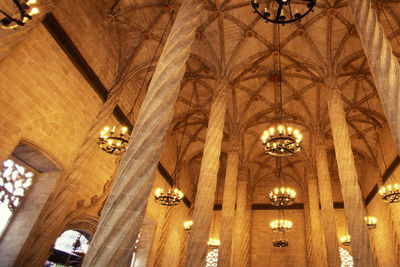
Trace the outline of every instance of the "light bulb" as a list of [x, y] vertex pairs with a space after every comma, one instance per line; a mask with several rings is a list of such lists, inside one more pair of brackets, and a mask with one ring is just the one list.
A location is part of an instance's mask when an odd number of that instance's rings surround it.
[[30, 17], [31, 16], [35, 15], [39, 13], [39, 9], [35, 7], [34, 8], [33, 7], [29, 13]]
[[124, 135], [127, 131], [128, 130], [127, 127], [122, 127], [121, 132], [122, 135]]
[[105, 128], [104, 126], [104, 131], [107, 132], [111, 129], [107, 126]]
[[25, 3], [29, 6], [32, 5], [36, 3], [36, 0], [29, 0]]

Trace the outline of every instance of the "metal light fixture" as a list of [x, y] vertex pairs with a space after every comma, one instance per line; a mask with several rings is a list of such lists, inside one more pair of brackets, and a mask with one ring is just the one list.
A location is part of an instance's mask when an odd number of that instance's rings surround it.
[[282, 74], [281, 59], [280, 36], [280, 26], [278, 25], [278, 70], [279, 74], [274, 79], [274, 81], [279, 81], [279, 111], [277, 120], [279, 125], [275, 127], [270, 127], [269, 130], [265, 130], [261, 138], [263, 147], [264, 147], [266, 153], [273, 156], [281, 156], [279, 157], [289, 156], [293, 155], [299, 152], [301, 148], [302, 136], [298, 129], [293, 130], [292, 126], [286, 126], [284, 122], [284, 116], [282, 98]]
[[293, 224], [290, 220], [284, 219], [277, 220], [279, 219], [272, 221], [270, 224], [270, 226], [273, 232], [283, 232], [285, 233], [290, 231], [293, 225]]
[[278, 236], [272, 241], [273, 247], [287, 247], [289, 244], [289, 242], [284, 236], [283, 234], [282, 237], [278, 237]]
[[384, 186], [379, 190], [379, 192], [381, 196], [383, 201], [389, 203], [396, 203], [400, 201], [400, 193], [399, 186], [398, 184], [394, 184], [394, 186], [390, 185]]
[[165, 193], [163, 188], [157, 188], [155, 192], [155, 201], [162, 205], [167, 206], [174, 206], [179, 204], [184, 195], [183, 194], [180, 190], [176, 188], [172, 190], [170, 188], [167, 193]]
[[346, 236], [342, 236], [340, 239], [340, 242], [342, 246], [350, 246], [351, 242], [351, 236], [349, 235], [344, 235]]
[[111, 131], [110, 127], [106, 126], [100, 133], [99, 142], [99, 147], [104, 151], [110, 154], [116, 155], [120, 155], [126, 152], [127, 147], [129, 140], [129, 136], [127, 133], [128, 128], [124, 126], [124, 128], [123, 126], [117, 135], [116, 132], [116, 127], [115, 125]]
[[263, 136], [261, 137], [264, 148], [266, 153], [275, 156], [286, 156], [295, 154], [300, 151], [301, 145], [302, 136], [298, 130], [293, 131], [293, 127], [285, 127], [282, 125], [278, 125], [277, 130], [272, 126], [268, 131], [264, 131]]
[[281, 0], [259, 1], [267, 3], [266, 4], [263, 10], [261, 7], [261, 11], [259, 11], [260, 5], [257, 0], [251, 0], [253, 12], [258, 14], [266, 23], [268, 22], [285, 25], [285, 24], [294, 22], [299, 21], [313, 11], [313, 9], [316, 3], [316, 0], [305, 0], [299, 1], [285, 0]]
[[276, 158], [278, 167], [277, 170], [277, 175], [279, 182], [279, 186], [272, 191], [271, 191], [269, 195], [269, 199], [272, 205], [279, 207], [283, 207], [292, 205], [293, 204], [295, 200], [296, 194], [294, 190], [288, 187], [282, 186], [282, 184], [285, 184], [284, 178], [282, 173], [281, 158]]
[[377, 219], [375, 217], [369, 216], [364, 218], [367, 224], [368, 229], [370, 230], [376, 228]]
[[275, 206], [288, 206], [293, 204], [296, 196], [296, 194], [294, 190], [290, 188], [281, 187], [279, 190], [279, 188], [275, 188], [274, 190], [270, 192], [269, 197], [271, 204]]
[[215, 249], [219, 247], [220, 245], [220, 240], [215, 238], [210, 238], [208, 242], [207, 241], [207, 245], [212, 249]]
[[17, 0], [13, 0], [13, 2], [17, 8], [18, 10], [18, 14], [10, 15], [5, 12], [6, 11], [0, 10], [0, 13], [5, 16], [0, 20], [1, 27], [4, 29], [16, 29], [20, 27], [24, 26], [27, 21], [32, 19], [32, 15], [33, 16], [39, 13], [39, 9], [33, 6], [36, 4], [36, 0], [27, 0], [23, 1]]
[[185, 232], [188, 232], [189, 233], [191, 229], [192, 224], [193, 226], [193, 222], [192, 220], [188, 220], [184, 222], [184, 228]]

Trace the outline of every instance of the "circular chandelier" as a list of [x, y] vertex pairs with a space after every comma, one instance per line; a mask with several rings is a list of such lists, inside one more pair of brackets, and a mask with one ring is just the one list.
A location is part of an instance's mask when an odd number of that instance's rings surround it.
[[277, 236], [272, 242], [274, 248], [275, 247], [287, 247], [289, 243], [287, 239], [286, 239], [283, 234], [282, 237]]
[[193, 222], [192, 220], [188, 220], [184, 222], [184, 228], [185, 232], [190, 232], [191, 228], [192, 224], [193, 226]]
[[[276, 0], [264, 1], [266, 4], [264, 8], [259, 11], [260, 5], [257, 0], [251, 0], [252, 7], [254, 13], [256, 13], [267, 22], [284, 25], [291, 22], [299, 21], [313, 11], [313, 9], [316, 3], [316, 0], [305, 0], [301, 1], [283, 0]], [[266, 5], [269, 1], [269, 6]]]
[[10, 15], [5, 12], [6, 11], [0, 10], [0, 13], [5, 16], [0, 20], [1, 27], [5, 29], [16, 29], [16, 28], [24, 26], [27, 21], [32, 19], [32, 15], [33, 16], [39, 13], [39, 9], [37, 8], [32, 5], [36, 4], [36, 0], [26, 0], [22, 1], [18, 0], [13, 0], [13, 1], [19, 12], [19, 14], [17, 15]]
[[351, 242], [350, 243], [351, 239], [351, 236], [349, 235], [344, 235], [346, 236], [342, 236], [340, 239], [340, 242], [342, 246], [350, 246]]
[[374, 217], [369, 216], [364, 218], [367, 224], [368, 229], [370, 230], [376, 228], [377, 219]]
[[301, 148], [301, 144], [302, 136], [298, 130], [293, 131], [293, 127], [286, 127], [279, 125], [276, 130], [273, 126], [268, 131], [264, 131], [262, 138], [261, 136], [262, 143], [264, 147], [266, 153], [275, 156], [286, 156], [293, 155], [299, 152]]
[[285, 233], [290, 231], [293, 225], [293, 224], [290, 220], [284, 219], [277, 220], [279, 219], [272, 221], [270, 224], [270, 226], [273, 232], [280, 232]]
[[98, 140], [99, 146], [100, 148], [107, 153], [115, 155], [120, 155], [126, 151], [129, 140], [129, 136], [127, 134], [128, 128], [126, 127], [122, 127], [118, 134], [116, 134], [116, 127], [115, 125], [111, 131], [107, 125], [100, 133], [99, 142]]
[[381, 188], [379, 192], [384, 202], [393, 203], [399, 202], [400, 200], [400, 194], [399, 185], [397, 184], [396, 183], [393, 187], [390, 185], [385, 186]]
[[295, 191], [293, 189], [287, 188], [282, 187], [281, 189], [277, 188], [270, 192], [269, 197], [271, 204], [275, 206], [288, 206], [293, 204], [295, 199], [296, 195]]
[[163, 188], [157, 188], [155, 192], [155, 201], [162, 205], [167, 206], [174, 206], [179, 204], [184, 195], [180, 190], [176, 188], [171, 192], [171, 189], [168, 190], [168, 193], [165, 194]]
[[211, 238], [210, 238], [208, 242], [207, 241], [207, 245], [211, 248], [214, 249], [218, 248], [220, 244], [220, 240], [219, 239]]

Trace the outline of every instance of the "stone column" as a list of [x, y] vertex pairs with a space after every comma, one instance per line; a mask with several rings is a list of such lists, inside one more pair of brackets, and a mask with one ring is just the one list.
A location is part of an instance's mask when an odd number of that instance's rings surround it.
[[235, 220], [234, 240], [233, 245], [233, 266], [238, 267], [246, 267], [250, 266], [250, 255], [251, 213], [251, 199], [248, 188], [248, 183], [249, 177], [248, 170], [244, 169], [240, 174], [238, 179], [236, 207]]
[[326, 250], [324, 245], [323, 238], [324, 234], [321, 228], [320, 217], [319, 203], [318, 188], [317, 180], [313, 170], [309, 170], [310, 174], [307, 185], [308, 185], [308, 205], [304, 208], [308, 208], [308, 218], [309, 222], [308, 227], [311, 227], [310, 231], [311, 235], [307, 235], [307, 237], [312, 240], [306, 240], [309, 245], [310, 261], [311, 259], [310, 266], [320, 267], [328, 266], [327, 261], [326, 254]]
[[325, 235], [325, 244], [327, 253], [328, 265], [329, 267], [333, 267], [340, 266], [341, 262], [339, 254], [339, 246], [336, 227], [335, 213], [333, 204], [331, 182], [327, 157], [325, 146], [322, 142], [321, 144], [317, 144], [315, 156], [317, 170], [318, 176], [318, 183], [321, 206], [321, 215], [322, 221], [323, 231]]
[[373, 254], [371, 247], [369, 233], [364, 218], [366, 215], [361, 192], [358, 182], [358, 177], [351, 146], [351, 142], [346, 121], [345, 113], [341, 97], [341, 93], [338, 89], [337, 84], [337, 79], [333, 77], [328, 81], [329, 91], [329, 97], [328, 104], [329, 114], [334, 144], [342, 195], [343, 197], [346, 220], [348, 227], [349, 234], [351, 235], [351, 245], [355, 267], [370, 267], [375, 266]]
[[227, 160], [226, 173], [224, 185], [223, 198], [221, 221], [220, 234], [220, 238], [221, 244], [219, 249], [219, 253], [218, 266], [223, 267], [227, 267], [231, 266], [232, 249], [233, 229], [233, 222], [235, 213], [236, 193], [237, 185], [239, 158], [239, 143], [234, 141], [230, 145]]
[[179, 85], [185, 71], [185, 65], [190, 53], [191, 45], [194, 39], [204, 0], [188, 0], [183, 2], [170, 33], [151, 82], [131, 137], [131, 141], [128, 150], [123, 158], [117, 174], [115, 183], [108, 199], [104, 207], [97, 231], [93, 238], [91, 245], [82, 266], [124, 266], [130, 259], [131, 252], [143, 221], [145, 210], [154, 180], [158, 162], [163, 148], [166, 132], [172, 118], [174, 105], [179, 92]]
[[381, 24], [378, 22], [376, 11], [371, 8], [371, 0], [350, 0], [350, 4], [354, 20], [365, 54], [367, 57], [371, 72], [373, 76], [378, 94], [379, 94], [384, 111], [391, 130], [392, 136], [398, 152], [400, 152], [400, 96], [399, 92], [400, 82], [400, 68], [397, 58], [393, 55], [390, 42], [386, 37]]
[[219, 166], [219, 162], [225, 117], [226, 109], [226, 89], [227, 81], [223, 79], [217, 82], [217, 92], [211, 108], [203, 155], [200, 172], [195, 203], [192, 220], [193, 224], [190, 235], [187, 251], [187, 256], [185, 266], [192, 266], [196, 267], [204, 265], [207, 253], [207, 243], [209, 236], [211, 225], [217, 179]]

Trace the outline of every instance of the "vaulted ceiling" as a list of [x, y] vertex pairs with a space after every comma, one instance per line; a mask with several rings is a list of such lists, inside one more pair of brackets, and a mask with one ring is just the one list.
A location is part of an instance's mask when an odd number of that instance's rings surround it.
[[[184, 119], [190, 109], [183, 147], [184, 155], [182, 162], [189, 163], [194, 179], [198, 176], [208, 121], [208, 116], [214, 93], [215, 83], [218, 76], [224, 74], [229, 77], [229, 102], [224, 132], [223, 151], [225, 154], [229, 139], [233, 134], [239, 134], [242, 142], [240, 150], [242, 165], [250, 167], [252, 178], [255, 184], [267, 179], [274, 180], [276, 161], [263, 152], [259, 136], [276, 121], [279, 99], [279, 83], [273, 79], [278, 73], [278, 61], [280, 56], [282, 68], [282, 87], [283, 109], [286, 120], [303, 131], [303, 151], [298, 155], [283, 159], [287, 176], [294, 179], [300, 186], [304, 185], [304, 171], [312, 162], [311, 144], [315, 139], [315, 133], [319, 128], [324, 131], [329, 154], [333, 153], [327, 104], [327, 92], [323, 82], [330, 71], [338, 75], [354, 152], [358, 162], [374, 164], [377, 151], [375, 128], [386, 127], [386, 121], [368, 64], [354, 24], [348, 0], [317, 0], [315, 11], [299, 22], [283, 26], [266, 23], [253, 13], [250, 0], [206, 0], [204, 9], [184, 78], [181, 83], [181, 91], [175, 109], [175, 115], [170, 128], [177, 138], [173, 142], [177, 145], [185, 127]], [[120, 47], [119, 79], [135, 83], [137, 88], [145, 77], [147, 67], [153, 62], [153, 70], [180, 5], [179, 1], [143, 1], [126, 0], [116, 2], [109, 12], [109, 22], [116, 26]], [[386, 34], [391, 41], [396, 56], [400, 56], [400, 45], [390, 29], [398, 33], [400, 22], [400, 1], [379, 1], [375, 6], [380, 21], [384, 26]], [[221, 174], [225, 168], [225, 160], [221, 160]], [[166, 34], [158, 50], [158, 45], [166, 29]], [[259, 1], [268, 4], [271, 0]], [[279, 41], [281, 49], [278, 53]]]

